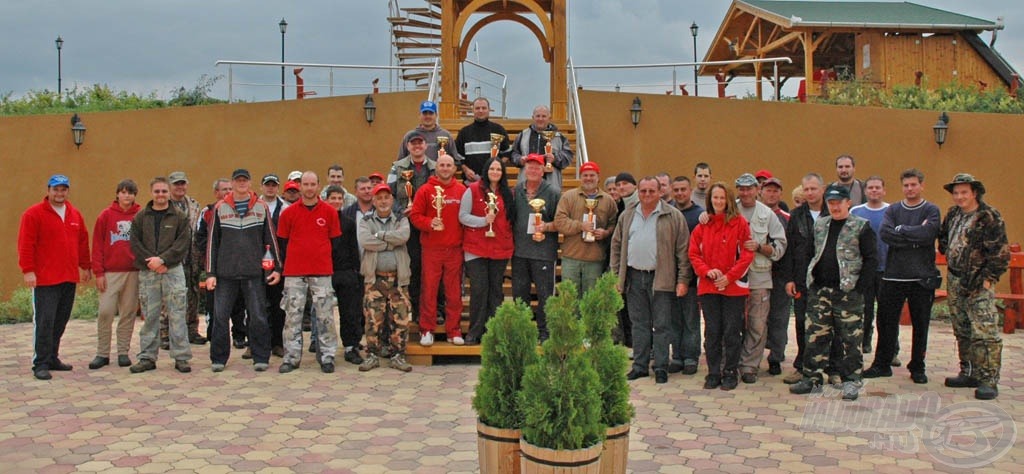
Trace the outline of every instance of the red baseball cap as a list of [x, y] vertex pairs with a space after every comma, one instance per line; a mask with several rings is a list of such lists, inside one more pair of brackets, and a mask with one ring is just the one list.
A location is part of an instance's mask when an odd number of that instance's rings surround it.
[[391, 189], [388, 185], [384, 183], [380, 183], [374, 187], [372, 193], [373, 195], [377, 195], [379, 192], [386, 191], [391, 194]]
[[766, 179], [774, 177], [773, 176], [771, 172], [765, 169], [761, 169], [755, 173], [755, 178], [759, 178], [758, 179], [762, 178]]
[[375, 173], [371, 173], [368, 178], [371, 179], [372, 179], [376, 178], [381, 180], [382, 181], [385, 179], [383, 175], [378, 172], [373, 172]]
[[535, 162], [541, 165], [545, 165], [545, 160], [544, 156], [536, 153], [531, 153], [524, 158], [524, 164], [531, 162]]
[[284, 191], [293, 190], [298, 191], [301, 189], [300, 188], [299, 184], [293, 181], [287, 181], [284, 187]]
[[595, 162], [589, 161], [585, 163], [580, 167], [580, 173], [587, 171], [592, 171], [600, 175], [600, 168]]

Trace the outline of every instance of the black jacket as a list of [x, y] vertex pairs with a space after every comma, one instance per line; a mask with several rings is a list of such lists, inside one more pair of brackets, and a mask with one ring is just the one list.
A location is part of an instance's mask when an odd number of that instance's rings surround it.
[[[814, 221], [807, 203], [804, 203], [791, 212], [790, 219], [786, 228], [787, 246], [786, 257], [782, 261], [782, 275], [786, 282], [795, 282], [798, 288], [806, 289], [806, 271], [814, 252]], [[822, 212], [827, 213], [827, 209], [822, 208]]]

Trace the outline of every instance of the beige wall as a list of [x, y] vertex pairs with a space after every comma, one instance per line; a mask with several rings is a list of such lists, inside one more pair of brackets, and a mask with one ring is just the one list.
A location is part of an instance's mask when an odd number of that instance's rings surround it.
[[[71, 201], [80, 208], [90, 226], [97, 214], [113, 200], [114, 187], [121, 178], [132, 177], [141, 184], [140, 202], [148, 201], [148, 179], [181, 168], [191, 179], [190, 194], [204, 203], [211, 201], [211, 182], [238, 167], [247, 167], [255, 177], [273, 171], [283, 175], [294, 169], [312, 169], [322, 174], [335, 161], [345, 166], [347, 182], [374, 171], [386, 172], [396, 153], [401, 134], [416, 125], [421, 92], [376, 95], [377, 119], [371, 126], [363, 118], [363, 96], [157, 110], [81, 114], [88, 131], [84, 145], [77, 151], [71, 140], [69, 115], [0, 118], [0, 172], [10, 189], [8, 202], [1, 210], [0, 241], [9, 242], [0, 259], [0, 298], [22, 282], [17, 265], [16, 239], [19, 217], [25, 208], [43, 198], [47, 176], [57, 172], [68, 174], [72, 182]], [[1018, 184], [1012, 168], [1024, 128], [1024, 116], [952, 113], [948, 140], [941, 150], [934, 144], [931, 128], [938, 115], [934, 112], [893, 110], [652, 95], [642, 95], [644, 111], [640, 125], [634, 129], [629, 120], [629, 108], [634, 95], [583, 91], [581, 99], [591, 159], [599, 163], [607, 176], [628, 168], [638, 177], [662, 171], [691, 175], [694, 162], [711, 162], [714, 179], [733, 180], [739, 173], [768, 167], [791, 189], [805, 172], [813, 170], [833, 178], [835, 155], [848, 152], [857, 158], [857, 175], [882, 174], [889, 182], [889, 201], [900, 198], [896, 177], [900, 169], [916, 165], [926, 173], [926, 194], [944, 209], [951, 203], [940, 186], [958, 171], [971, 171], [987, 183], [990, 202], [1002, 210], [1008, 221], [1011, 241], [1020, 240], [1024, 211], [1008, 191]]]

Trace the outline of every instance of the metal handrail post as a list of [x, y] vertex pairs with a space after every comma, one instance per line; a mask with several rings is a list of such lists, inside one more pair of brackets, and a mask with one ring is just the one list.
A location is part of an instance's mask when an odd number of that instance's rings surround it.
[[233, 66], [229, 64], [228, 81], [228, 93], [229, 97], [228, 101], [230, 104], [233, 100]]
[[579, 103], [578, 86], [576, 74], [571, 57], [567, 61], [567, 66], [569, 70], [569, 89], [570, 111], [576, 130], [576, 178], [579, 179], [579, 169], [582, 164], [589, 161], [582, 115]]

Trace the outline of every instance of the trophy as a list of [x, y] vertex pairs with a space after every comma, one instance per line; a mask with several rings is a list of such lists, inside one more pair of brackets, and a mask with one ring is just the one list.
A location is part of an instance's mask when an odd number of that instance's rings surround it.
[[449, 141], [449, 137], [442, 136], [438, 136], [436, 139], [439, 147], [438, 152], [438, 157], [442, 156], [447, 154], [446, 149], [447, 145]]
[[[541, 211], [544, 207], [546, 203], [543, 199], [536, 198], [529, 201], [529, 204], [534, 211], [534, 219], [535, 229], [544, 224], [543, 223]], [[533, 240], [539, 242], [545, 239], [544, 233], [536, 230], [533, 235]]]
[[[553, 149], [552, 140], [556, 136], [556, 132], [551, 130], [540, 131], [546, 141], [544, 149], [545, 154], [551, 154]], [[551, 172], [554, 170], [551, 162], [545, 162], [545, 173]]]
[[[486, 204], [486, 207], [488, 210], [496, 215], [498, 211], [497, 197], [493, 192], [488, 192], [488, 200]], [[485, 233], [485, 237], [491, 238], [495, 237], [495, 233], [493, 230], [493, 222], [489, 224], [489, 229]]]
[[497, 157], [499, 152], [499, 148], [498, 148], [504, 137], [502, 134], [494, 133], [490, 133], [490, 139], [492, 144], [491, 153], [491, 158]]
[[404, 183], [404, 187], [406, 195], [407, 203], [407, 207], [411, 207], [413, 199], [413, 186], [411, 181], [414, 174], [414, 170], [404, 170], [400, 173]]
[[[442, 212], [445, 206], [445, 200], [444, 189], [440, 186], [435, 186], [435, 195], [433, 199], [433, 206], [437, 212], [437, 218], [440, 219], [442, 218]], [[443, 231], [444, 227], [443, 222], [436, 227], [432, 230], [439, 231]]]
[[[587, 219], [587, 222], [594, 223], [596, 228], [596, 224], [594, 210], [597, 204], [597, 199], [587, 198], [585, 201], [585, 205], [588, 211], [586, 215]], [[588, 242], [595, 242], [595, 236], [593, 232], [589, 231], [585, 231], [582, 235], [583, 241]]]

